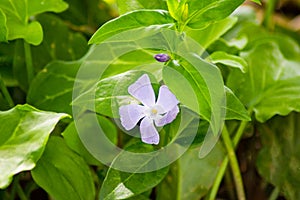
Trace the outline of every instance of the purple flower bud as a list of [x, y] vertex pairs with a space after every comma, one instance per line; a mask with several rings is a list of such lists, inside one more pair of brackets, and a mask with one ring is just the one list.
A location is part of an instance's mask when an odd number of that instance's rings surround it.
[[166, 62], [170, 60], [170, 59], [169, 55], [161, 53], [159, 54], [157, 54], [153, 57], [159, 62]]

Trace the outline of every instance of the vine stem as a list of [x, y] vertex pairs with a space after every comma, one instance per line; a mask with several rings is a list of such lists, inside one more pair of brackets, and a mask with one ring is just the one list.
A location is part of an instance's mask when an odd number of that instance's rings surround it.
[[0, 88], [2, 92], [4, 97], [8, 103], [10, 107], [14, 107], [14, 103], [10, 94], [7, 89], [7, 88], [3, 80], [1, 74], [0, 77]]
[[239, 200], [244, 200], [246, 199], [244, 189], [242, 178], [238, 162], [235, 152], [234, 147], [232, 142], [228, 131], [226, 125], [224, 125], [222, 133], [222, 138], [228, 153], [228, 154], [230, 165], [232, 169], [233, 176], [236, 187], [236, 189], [238, 197]]
[[32, 58], [31, 49], [30, 44], [29, 44], [25, 41], [24, 40], [24, 44], [25, 60], [27, 72], [28, 84], [29, 86], [31, 82], [33, 80], [34, 74]]
[[[210, 200], [215, 200], [217, 195], [217, 193], [224, 175], [226, 171], [227, 166], [229, 162], [228, 156], [226, 156], [223, 161], [218, 172], [215, 180], [209, 195], [207, 199]], [[235, 137], [234, 135], [233, 144], [234, 148], [236, 148], [239, 142], [248, 123], [247, 121], [242, 121], [237, 131]], [[250, 108], [248, 112], [251, 117], [252, 112], [252, 108], [251, 110]]]
[[265, 26], [266, 27], [270, 30], [273, 30], [274, 26], [273, 17], [273, 13], [278, 0], [269, 0], [266, 5], [266, 10], [264, 16], [264, 22], [263, 22]]

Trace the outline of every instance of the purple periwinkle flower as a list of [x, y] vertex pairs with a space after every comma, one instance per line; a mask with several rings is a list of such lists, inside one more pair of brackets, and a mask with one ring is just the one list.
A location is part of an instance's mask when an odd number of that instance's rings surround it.
[[158, 54], [157, 54], [153, 57], [159, 62], [166, 62], [170, 60], [170, 59], [169, 55], [162, 53]]
[[127, 130], [130, 130], [134, 128], [141, 119], [140, 128], [141, 138], [144, 143], [151, 144], [159, 144], [159, 135], [157, 130], [155, 126], [160, 127], [172, 122], [176, 117], [179, 111], [178, 103], [180, 103], [175, 96], [168, 88], [166, 85], [160, 86], [158, 97], [156, 102], [155, 98], [155, 94], [153, 89], [148, 75], [144, 74], [134, 83], [128, 87], [128, 92], [134, 97], [144, 105], [136, 104], [132, 104], [121, 106], [119, 109], [120, 118], [122, 126]]

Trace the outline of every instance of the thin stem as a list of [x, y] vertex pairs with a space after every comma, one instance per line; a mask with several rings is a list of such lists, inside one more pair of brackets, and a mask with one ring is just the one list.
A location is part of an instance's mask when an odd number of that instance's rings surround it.
[[20, 184], [18, 182], [17, 186], [17, 190], [18, 196], [19, 196], [21, 200], [28, 200], [28, 199], [23, 190]]
[[4, 97], [8, 103], [10, 107], [14, 107], [14, 103], [10, 94], [8, 91], [6, 86], [0, 74], [0, 88], [2, 92]]
[[19, 175], [16, 175], [14, 178], [12, 185], [12, 188], [11, 193], [9, 199], [10, 200], [14, 200], [16, 196], [17, 191], [17, 187], [19, 180]]
[[272, 30], [274, 28], [273, 15], [274, 10], [278, 0], [268, 0], [267, 4], [266, 5], [266, 9], [264, 17], [264, 22], [263, 22], [266, 27], [270, 30]]
[[238, 162], [235, 152], [234, 147], [232, 142], [228, 131], [226, 125], [224, 125], [222, 133], [222, 137], [226, 148], [227, 149], [230, 165], [232, 169], [233, 176], [236, 187], [236, 189], [238, 197], [239, 200], [244, 200], [246, 199], [244, 189], [242, 178]]
[[222, 180], [226, 170], [229, 160], [227, 156], [226, 156], [223, 161], [218, 172], [212, 188], [209, 194], [208, 200], [215, 200]]
[[280, 191], [279, 187], [278, 187], [274, 188], [274, 190], [272, 192], [270, 198], [269, 196], [269, 200], [276, 200], [278, 198]]
[[228, 193], [229, 200], [230, 199], [235, 199], [235, 193], [233, 187], [234, 189], [233, 178], [232, 180], [232, 175], [229, 170], [226, 170], [224, 178], [224, 180]]
[[[227, 156], [226, 156], [223, 161], [218, 172], [215, 180], [211, 190], [209, 194], [208, 200], [215, 200], [222, 180], [224, 175], [226, 171], [227, 166], [229, 162], [229, 160]], [[242, 121], [239, 127], [235, 136], [234, 137], [233, 142], [234, 148], [236, 148], [243, 134], [246, 127], [249, 122], [246, 121]], [[252, 111], [252, 109], [249, 109], [248, 112], [251, 117]]]
[[33, 66], [32, 57], [30, 44], [28, 44], [28, 43], [24, 41], [24, 46], [25, 56], [26, 62], [27, 76], [28, 80], [28, 84], [29, 86], [32, 80], [33, 80], [34, 74]]

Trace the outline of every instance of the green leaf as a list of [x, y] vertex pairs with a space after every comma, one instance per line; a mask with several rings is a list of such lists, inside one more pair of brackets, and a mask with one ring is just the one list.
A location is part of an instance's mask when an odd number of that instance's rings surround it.
[[[65, 23], [53, 14], [41, 14], [35, 18], [42, 24], [44, 32], [44, 40], [40, 45], [36, 46], [30, 46], [31, 53], [33, 66], [35, 72], [38, 72], [46, 66], [46, 65], [53, 60], [62, 60], [66, 61], [79, 59], [87, 52], [88, 48], [86, 39], [80, 34], [71, 32]], [[27, 77], [23, 74], [27, 74], [26, 67], [26, 62], [24, 52], [24, 46], [22, 41], [16, 41], [15, 53], [15, 57], [13, 65], [14, 69], [14, 74], [18, 81], [21, 87], [24, 91], [28, 91], [28, 84]], [[58, 31], [61, 34], [57, 34]]]
[[[100, 191], [100, 195], [99, 199], [103, 200], [107, 199], [124, 199], [135, 196], [149, 190], [154, 187], [164, 178], [167, 173], [169, 168], [167, 167], [161, 169], [156, 171], [145, 173], [132, 173], [124, 172], [116, 170], [112, 167], [108, 170], [107, 174]], [[153, 151], [153, 146], [145, 144], [139, 142], [127, 147], [126, 150], [139, 153]], [[121, 152], [115, 159], [112, 164], [113, 167], [116, 161], [126, 159]], [[147, 163], [143, 163], [143, 167], [147, 165]]]
[[[300, 61], [297, 52], [300, 52], [299, 47], [296, 43], [292, 43], [289, 38], [282, 36], [277, 38], [267, 38], [266, 40], [260, 39], [255, 40], [250, 44], [251, 48], [247, 51], [241, 53], [241, 56], [249, 63], [249, 71], [245, 74], [241, 73], [240, 70], [232, 70], [228, 78], [227, 84], [244, 104], [249, 108], [254, 110], [257, 120], [263, 122], [269, 119], [276, 114], [285, 115], [294, 110], [300, 111], [300, 72], [299, 67]], [[285, 50], [291, 52], [290, 54], [286, 54]], [[287, 47], [285, 43], [291, 44]]]
[[6, 18], [5, 14], [2, 10], [1, 8], [0, 10], [0, 42], [7, 42], [8, 34], [8, 32], [6, 24]]
[[205, 158], [201, 159], [198, 156], [199, 152], [199, 148], [189, 149], [181, 158], [171, 165], [169, 173], [166, 177], [157, 188], [157, 200], [171, 200], [175, 199], [186, 200], [198, 200], [205, 196], [214, 182], [220, 166], [220, 164], [224, 158], [225, 152], [219, 142], [213, 149]]
[[54, 111], [61, 112], [72, 113], [72, 108], [70, 104], [72, 101], [72, 97], [73, 87], [76, 75], [77, 72], [81, 64], [81, 61], [71, 62], [56, 61], [51, 63], [43, 70], [38, 74], [32, 82], [28, 92], [27, 102], [41, 109]]
[[37, 165], [32, 171], [32, 176], [35, 182], [51, 195], [54, 199], [67, 200], [83, 200], [81, 199], [90, 200], [95, 200], [95, 188], [90, 170], [88, 166], [85, 162], [82, 157], [77, 154], [69, 149], [62, 138], [54, 136], [50, 138], [43, 155], [37, 164]]
[[194, 28], [203, 28], [209, 24], [223, 19], [227, 17], [239, 6], [245, 1], [243, 0], [210, 0], [202, 1], [200, 4], [198, 0], [187, 0], [186, 2], [188, 5], [188, 26]]
[[9, 110], [0, 112], [0, 131], [1, 135], [0, 140], [0, 155], [1, 159], [0, 166], [0, 188], [4, 188], [9, 185], [14, 175], [22, 171], [29, 170], [35, 167], [36, 163], [40, 158], [43, 152], [49, 136], [51, 132], [60, 119], [69, 116], [65, 114], [40, 111], [28, 105], [19, 105]]
[[124, 13], [136, 10], [145, 9], [162, 9], [166, 10], [167, 7], [165, 1], [161, 0], [154, 0], [150, 1], [140, 0], [117, 0], [117, 3], [120, 14], [124, 14]]
[[113, 76], [100, 80], [95, 87], [88, 91], [84, 93], [75, 99], [72, 104], [76, 106], [80, 106], [86, 109], [91, 110], [104, 115], [115, 118], [119, 116], [118, 112], [119, 106], [126, 104], [130, 104], [132, 102], [137, 102], [137, 100], [128, 93], [128, 87], [144, 74], [147, 72], [143, 71], [138, 71], [132, 70], [124, 73]]
[[178, 16], [179, 1], [177, 0], [167, 0], [167, 2], [168, 10], [171, 16], [178, 21], [179, 20], [181, 19]]
[[[221, 107], [225, 97], [224, 87], [222, 77], [220, 72], [218, 68], [206, 62], [199, 57], [195, 55], [190, 57], [188, 62], [182, 60], [175, 64], [171, 67], [167, 66], [163, 68], [163, 79], [166, 84], [175, 95], [181, 103], [189, 108], [198, 114], [204, 119], [211, 123], [213, 132], [215, 134], [217, 134], [220, 128], [220, 122], [223, 113]], [[192, 66], [189, 62], [194, 62]]]
[[300, 198], [299, 183], [300, 185], [300, 152], [299, 148], [300, 138], [300, 117], [299, 113], [292, 113], [286, 117], [281, 117], [277, 116], [264, 124], [260, 124], [259, 129], [262, 140], [263, 147], [259, 153], [257, 160], [257, 167], [260, 174], [263, 177], [269, 182], [277, 187], [279, 187], [283, 195], [288, 199], [292, 200], [296, 200]]
[[237, 18], [235, 17], [228, 17], [224, 19], [208, 25], [208, 26], [202, 29], [193, 29], [189, 27], [186, 27], [184, 30], [188, 36], [192, 37], [195, 40], [205, 49], [215, 41], [219, 38], [231, 28], [232, 28], [237, 21]]
[[251, 1], [256, 3], [260, 5], [262, 5], [261, 1], [259, 0], [251, 0]]
[[89, 41], [89, 44], [97, 44], [114, 35], [121, 32], [132, 29], [144, 27], [156, 25], [167, 26], [172, 26], [174, 21], [167, 11], [163, 10], [136, 10], [138, 11], [133, 11], [120, 16], [117, 18], [108, 22], [99, 28]]
[[29, 22], [29, 18], [41, 13], [49, 11], [60, 12], [64, 10], [69, 6], [61, 0], [52, 0], [46, 1], [40, 0], [30, 1], [30, 6], [27, 1], [23, 0], [2, 0], [0, 3], [0, 8], [6, 16], [7, 19], [6, 23], [8, 31], [8, 35], [7, 39], [12, 40], [22, 38], [27, 42], [34, 45], [37, 45], [41, 43], [43, 39], [43, 31], [41, 25], [36, 21]]
[[114, 8], [106, 2], [108, 1], [91, 0], [87, 1], [77, 0], [65, 0], [69, 5], [68, 9], [63, 12], [58, 14], [63, 21], [67, 21], [74, 28], [78, 31], [83, 32], [89, 36], [92, 35], [99, 26], [100, 25], [106, 22], [117, 15], [115, 8]]
[[226, 120], [234, 120], [232, 119], [246, 121], [251, 121], [251, 119], [247, 111], [244, 106], [240, 101], [229, 88], [225, 87], [226, 95]]
[[[74, 122], [72, 122], [65, 130], [62, 134], [68, 146], [84, 158], [88, 164], [93, 165], [103, 165], [96, 159], [95, 159], [85, 147], [80, 139], [76, 128]], [[115, 126], [110, 120], [106, 118], [101, 116], [97, 116], [97, 117], [99, 124], [106, 135], [110, 140], [113, 144], [117, 144], [117, 130]], [[82, 126], [85, 126], [85, 129], [89, 129], [91, 126], [89, 125], [89, 121], [88, 121]], [[94, 115], [92, 114], [84, 114], [87, 115]]]
[[[77, 32], [71, 31], [67, 24], [59, 18], [53, 14], [41, 14], [35, 18], [40, 22], [43, 27], [44, 33], [44, 39], [42, 43], [38, 46], [32, 46], [32, 50], [33, 64], [36, 71], [38, 71], [46, 66], [50, 61], [55, 60], [71, 61], [79, 59], [84, 56], [88, 49], [87, 41], [83, 35]], [[59, 32], [61, 34], [56, 34]]]
[[49, 0], [45, 1], [41, 0], [32, 0], [34, 1], [30, 1], [30, 7], [28, 3], [28, 8], [27, 12], [28, 16], [38, 15], [38, 14], [46, 12], [54, 12], [58, 13], [63, 11], [67, 9], [69, 5], [62, 0]]
[[[247, 44], [248, 40], [247, 36], [245, 35], [242, 35], [232, 38], [220, 38], [212, 44], [211, 45], [208, 49], [208, 51], [214, 52], [215, 51], [222, 51], [226, 52], [230, 54], [237, 54], [242, 50], [244, 49]], [[226, 37], [226, 35], [224, 36]]]
[[219, 51], [215, 51], [217, 52], [212, 52], [214, 53], [210, 55], [209, 59], [212, 63], [216, 64], [218, 63], [231, 67], [240, 69], [241, 71], [245, 73], [247, 71], [248, 65], [246, 61], [242, 58], [241, 57], [226, 53], [227, 52]]

